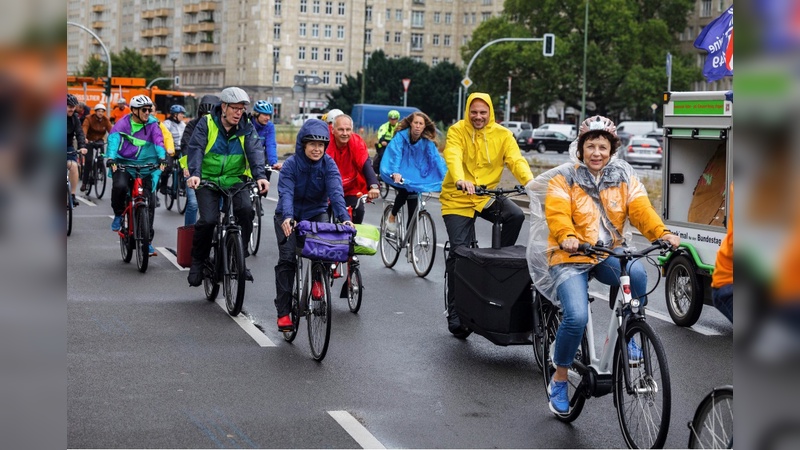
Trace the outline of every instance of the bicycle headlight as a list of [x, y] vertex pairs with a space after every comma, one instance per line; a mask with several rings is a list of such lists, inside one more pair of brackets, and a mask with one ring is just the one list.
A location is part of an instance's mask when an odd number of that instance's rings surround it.
[[640, 300], [637, 298], [633, 299], [632, 299], [630, 303], [632, 308], [638, 308], [640, 305]]

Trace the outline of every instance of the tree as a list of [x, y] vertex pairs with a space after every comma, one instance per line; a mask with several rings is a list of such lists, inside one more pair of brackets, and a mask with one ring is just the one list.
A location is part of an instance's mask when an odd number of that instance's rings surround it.
[[[589, 11], [586, 92], [586, 100], [596, 105], [596, 110], [587, 113], [603, 114], [614, 118], [651, 119], [650, 104], [659, 102], [667, 83], [665, 60], [668, 51], [674, 55], [672, 85], [674, 90], [688, 89], [691, 82], [701, 79], [700, 70], [692, 66], [690, 58], [680, 54], [676, 35], [685, 29], [687, 14], [693, 6], [693, 0], [609, 0], [602, 2], [590, 2]], [[513, 77], [512, 101], [525, 114], [534, 114], [558, 99], [577, 110], [581, 109], [585, 1], [581, 0], [505, 0], [504, 16], [488, 20], [476, 29], [469, 44], [461, 52], [467, 62], [481, 46], [494, 39], [504, 37], [541, 37], [546, 33], [554, 33], [556, 37], [555, 56], [543, 57], [541, 43], [502, 43], [493, 45], [482, 52], [471, 68], [470, 77], [476, 84], [472, 89], [488, 92], [495, 98], [506, 91], [508, 73]]]
[[[111, 53], [112, 71], [112, 77], [130, 77], [143, 78], [148, 82], [156, 78], [168, 76], [158, 63], [151, 57], [144, 57], [138, 51], [127, 48], [118, 53]], [[86, 62], [81, 71], [81, 76], [102, 77], [107, 77], [107, 65], [106, 60], [94, 56]], [[162, 89], [171, 88], [172, 81], [164, 80], [154, 84]]]

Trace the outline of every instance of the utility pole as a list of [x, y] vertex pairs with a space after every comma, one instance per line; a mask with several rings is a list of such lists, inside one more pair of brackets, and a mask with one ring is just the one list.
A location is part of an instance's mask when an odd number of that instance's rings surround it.
[[585, 12], [584, 35], [584, 42], [583, 65], [582, 88], [581, 114], [580, 117], [579, 124], [583, 122], [586, 116], [586, 85], [587, 59], [588, 37], [588, 24], [589, 4], [589, 0], [586, 0]]
[[366, 51], [366, 37], [367, 17], [365, 12], [364, 17], [364, 32], [362, 50], [362, 77], [361, 82], [360, 103], [365, 103], [365, 95], [366, 73], [367, 62]]
[[271, 102], [273, 105], [273, 117], [274, 115], [276, 102], [275, 85], [275, 81], [277, 73], [277, 65], [279, 61], [279, 57], [277, 52], [279, 52], [279, 48], [273, 48], [273, 66], [272, 83], [272, 87]]
[[505, 112], [504, 115], [504, 123], [510, 121], [511, 98], [511, 90], [512, 78], [509, 74], [508, 81], [508, 88], [506, 98], [506, 105], [504, 105]]

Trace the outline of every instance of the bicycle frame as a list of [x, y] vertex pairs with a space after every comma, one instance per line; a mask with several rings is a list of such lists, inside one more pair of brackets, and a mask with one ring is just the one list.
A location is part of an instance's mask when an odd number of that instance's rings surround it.
[[[402, 211], [398, 214], [397, 219], [398, 234], [401, 238], [397, 240], [398, 250], [404, 248], [406, 249], [407, 262], [411, 262], [411, 253], [408, 247], [412, 243], [411, 236], [413, 231], [415, 240], [412, 242], [419, 242], [419, 237], [417, 225], [422, 212], [426, 211], [426, 201], [427, 197], [422, 193], [418, 191], [417, 195], [418, 205], [415, 213], [411, 221], [407, 227], [403, 217], [401, 217]], [[403, 206], [403, 210], [407, 211], [408, 207], [407, 203]]]
[[204, 181], [200, 185], [219, 191], [225, 198], [223, 204], [226, 208], [226, 211], [220, 210], [218, 220], [215, 226], [215, 235], [213, 244], [219, 257], [215, 257], [215, 263], [217, 267], [214, 268], [217, 281], [222, 281], [225, 275], [229, 275], [229, 271], [219, 270], [224, 267], [221, 261], [227, 261], [227, 248], [224, 240], [227, 233], [236, 233], [241, 235], [241, 227], [237, 222], [233, 209], [233, 199], [241, 190], [252, 190], [252, 182], [245, 183], [236, 190], [224, 189], [212, 182]]
[[132, 165], [128, 166], [120, 164], [117, 170], [121, 170], [125, 172], [131, 171], [135, 172], [132, 188], [129, 194], [127, 203], [123, 215], [128, 216], [128, 225], [127, 236], [123, 232], [121, 228], [118, 233], [121, 237], [130, 239], [135, 236], [135, 211], [141, 207], [149, 207], [149, 200], [148, 196], [144, 194], [144, 190], [143, 179], [141, 175], [141, 170], [158, 166], [150, 164], [139, 166]]

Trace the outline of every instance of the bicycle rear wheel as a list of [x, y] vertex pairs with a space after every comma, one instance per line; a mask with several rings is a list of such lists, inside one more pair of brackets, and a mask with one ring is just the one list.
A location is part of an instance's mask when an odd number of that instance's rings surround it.
[[244, 253], [241, 236], [238, 232], [229, 232], [226, 235], [226, 259], [223, 264], [224, 275], [223, 284], [227, 310], [231, 316], [236, 316], [240, 313], [242, 309], [245, 290], [245, 281], [244, 277], [245, 269]]
[[67, 185], [67, 204], [66, 227], [66, 235], [69, 236], [71, 235], [73, 218], [73, 211], [74, 207], [70, 190], [69, 183]]
[[411, 247], [412, 265], [416, 273], [420, 277], [426, 277], [432, 268], [435, 259], [436, 249], [436, 232], [434, 223], [430, 215], [427, 211], [421, 211], [418, 216], [418, 221], [412, 232], [412, 243]]
[[176, 199], [177, 205], [177, 210], [179, 214], [184, 214], [186, 207], [187, 202], [185, 180], [182, 169], [178, 168], [174, 169], [174, 177], [176, 181], [174, 191]]
[[389, 203], [384, 210], [381, 222], [380, 251], [382, 260], [386, 267], [390, 268], [394, 266], [399, 258], [401, 241], [399, 236], [402, 222], [402, 210], [396, 218], [398, 232], [392, 234], [388, 233], [386, 228], [389, 215], [391, 214], [393, 204]]
[[164, 199], [164, 205], [167, 210], [171, 210], [174, 204], [175, 198], [174, 192], [175, 182], [174, 180], [175, 174], [173, 170], [172, 172], [166, 175], [166, 178], [162, 178], [162, 183], [164, 183], [164, 191], [163, 195]]
[[208, 301], [212, 302], [216, 300], [220, 289], [220, 286], [217, 274], [217, 266], [216, 256], [217, 248], [216, 244], [213, 244], [210, 251], [208, 259], [204, 264], [203, 275], [203, 282], [204, 292]]
[[249, 250], [251, 255], [255, 255], [258, 251], [260, 246], [262, 223], [262, 210], [261, 197], [257, 195], [252, 203], [253, 207], [253, 227], [249, 242]]
[[[622, 357], [622, 353], [617, 345], [613, 372], [615, 401], [620, 427], [627, 445], [631, 448], [660, 448], [664, 445], [669, 428], [671, 411], [671, 387], [666, 355], [660, 340], [649, 324], [644, 321], [630, 322], [626, 332], [624, 343], [634, 341], [642, 351], [642, 360], [625, 363]], [[627, 391], [624, 374], [628, 370], [631, 392]]]
[[134, 230], [135, 232], [137, 266], [139, 271], [144, 274], [147, 270], [149, 262], [150, 231], [149, 212], [147, 206], [141, 205], [136, 210], [136, 222]]
[[331, 324], [331, 309], [328, 273], [326, 269], [325, 263], [320, 262], [318, 263], [312, 263], [310, 281], [309, 306], [306, 318], [308, 327], [309, 342], [312, 356], [316, 361], [322, 361], [326, 355], [329, 343]]
[[[550, 381], [555, 371], [555, 365], [553, 361], [555, 350], [555, 338], [562, 319], [560, 310], [547, 300], [539, 301], [542, 328], [541, 353], [543, 360], [542, 374], [547, 400], [550, 401]], [[561, 421], [567, 423], [574, 421], [581, 413], [587, 398], [577, 390], [581, 380], [581, 375], [571, 366], [568, 371], [568, 398], [571, 405], [567, 413], [563, 414], [554, 412], [556, 418]], [[584, 334], [574, 360], [580, 361], [585, 365], [589, 364], [588, 342]]]
[[122, 214], [122, 220], [119, 234], [119, 239], [121, 255], [124, 262], [128, 264], [131, 260], [133, 255], [133, 249], [135, 246], [135, 241], [133, 237], [129, 235], [129, 215], [127, 211]]
[[716, 388], [705, 397], [698, 407], [693, 419], [689, 425], [690, 431], [688, 449], [728, 449], [733, 448], [733, 387], [729, 385]]
[[95, 163], [95, 175], [94, 188], [97, 199], [102, 199], [105, 192], [107, 180], [106, 169], [102, 159], [98, 159]]
[[305, 308], [307, 299], [305, 297], [306, 291], [303, 286], [307, 279], [307, 274], [301, 259], [297, 258], [298, 262], [295, 273], [295, 279], [294, 288], [292, 292], [292, 300], [290, 313], [290, 317], [292, 321], [293, 327], [292, 331], [284, 331], [283, 334], [285, 341], [289, 342], [293, 342], [297, 334], [300, 318]]
[[351, 264], [348, 270], [348, 278], [344, 281], [347, 285], [347, 297], [349, 309], [352, 313], [356, 313], [360, 310], [362, 299], [362, 278], [359, 267], [351, 263]]

